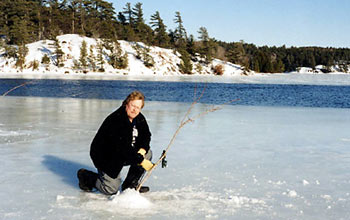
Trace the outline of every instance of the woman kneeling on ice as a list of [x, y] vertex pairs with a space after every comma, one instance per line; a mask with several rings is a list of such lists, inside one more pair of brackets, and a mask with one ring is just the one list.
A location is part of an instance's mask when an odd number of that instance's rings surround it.
[[[152, 157], [152, 153], [150, 149], [150, 142], [151, 134], [146, 120], [141, 111], [144, 105], [144, 95], [138, 91], [134, 91], [124, 100], [122, 106], [107, 117], [102, 124], [92, 142], [90, 150], [90, 156], [94, 164], [98, 171], [97, 173], [84, 169], [80, 169], [77, 174], [79, 181], [79, 187], [85, 191], [91, 191], [96, 188], [105, 195], [112, 195], [117, 193], [121, 184], [121, 180], [120, 173], [123, 167], [130, 165], [128, 173], [120, 189], [124, 190], [128, 188], [136, 189], [140, 179], [146, 170], [150, 170], [154, 164], [150, 161]], [[149, 191], [149, 187], [141, 187], [140, 192], [145, 192]]]

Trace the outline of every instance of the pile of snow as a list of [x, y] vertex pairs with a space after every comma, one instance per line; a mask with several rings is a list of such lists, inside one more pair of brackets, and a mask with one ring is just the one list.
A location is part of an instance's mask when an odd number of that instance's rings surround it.
[[[43, 40], [32, 43], [26, 45], [28, 49], [28, 53], [25, 60], [25, 69], [22, 71], [15, 67], [16, 60], [3, 57], [4, 50], [0, 50], [0, 68], [1, 74], [24, 72], [22, 73], [40, 74], [45, 73], [56, 74], [81, 74], [82, 70], [73, 70], [74, 62], [79, 61], [82, 42], [85, 41], [87, 45], [87, 51], [89, 54], [91, 45], [95, 58], [98, 54], [97, 45], [101, 40], [72, 34], [65, 34], [57, 37], [61, 49], [64, 53], [63, 62], [63, 66], [59, 67], [55, 66], [56, 58], [54, 40]], [[127, 75], [162, 76], [183, 75], [180, 70], [179, 65], [181, 63], [180, 54], [171, 49], [166, 49], [154, 46], [149, 47], [149, 54], [154, 60], [154, 67], [146, 67], [142, 60], [138, 59], [136, 55], [137, 54], [133, 46], [137, 44], [141, 47], [147, 47], [143, 43], [137, 42], [130, 42], [121, 40], [119, 41], [123, 53], [126, 53], [128, 58], [128, 67], [125, 69], [114, 69], [108, 62], [108, 58], [109, 51], [105, 48], [103, 49], [104, 57], [104, 73], [99, 72], [95, 74], [109, 74]], [[215, 59], [211, 63], [207, 64], [196, 62], [192, 62], [193, 66], [193, 75], [214, 75], [212, 68], [218, 65], [222, 65], [223, 69], [223, 76], [242, 75], [244, 72], [241, 66]], [[50, 64], [45, 64], [41, 63], [42, 59], [46, 54], [51, 59]], [[33, 70], [32, 64], [35, 61], [40, 63], [38, 69]], [[89, 69], [88, 74], [94, 74]], [[199, 64], [202, 68], [196, 68]]]
[[121, 193], [113, 196], [111, 198], [112, 203], [122, 208], [129, 209], [147, 209], [151, 207], [152, 205], [152, 203], [146, 198], [141, 195], [140, 194], [140, 193], [135, 190], [131, 189], [127, 189]]
[[305, 74], [321, 74], [325, 73], [332, 74], [346, 73], [350, 73], [350, 65], [347, 65], [347, 71], [346, 71], [338, 65], [331, 66], [330, 68], [325, 67], [327, 66], [322, 65], [318, 65], [314, 67], [316, 68], [304, 67], [300, 67], [294, 72]]

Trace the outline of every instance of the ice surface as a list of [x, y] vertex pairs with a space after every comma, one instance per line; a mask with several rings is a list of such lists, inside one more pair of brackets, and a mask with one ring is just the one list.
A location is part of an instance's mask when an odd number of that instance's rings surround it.
[[[350, 148], [350, 109], [280, 107], [226, 106], [221, 110], [209, 114], [185, 126], [180, 132], [168, 154], [168, 169], [157, 168], [146, 183], [152, 189], [149, 193], [139, 194], [134, 191], [128, 191], [114, 197], [108, 197], [98, 193], [85, 193], [80, 191], [77, 185], [76, 171], [81, 167], [94, 169], [89, 157], [89, 145], [96, 131], [105, 117], [120, 105], [122, 101], [63, 98], [0, 97], [0, 159], [2, 166], [0, 199], [0, 219], [73, 219], [205, 219], [339, 219], [350, 219]], [[156, 159], [168, 144], [173, 134], [188, 108], [190, 103], [147, 102], [143, 112], [148, 120], [152, 134], [152, 148]], [[207, 110], [211, 105], [197, 104], [193, 111], [193, 115]]]
[[62, 73], [55, 74], [55, 73], [44, 74], [40, 73], [17, 73], [5, 72], [0, 74], [0, 79], [59, 79], [92, 80], [120, 80], [143, 81], [156, 81], [179, 82], [197, 82], [220, 83], [233, 83], [268, 84], [292, 84], [315, 85], [350, 85], [350, 74], [312, 74], [290, 73], [283, 73], [267, 74], [261, 73], [249, 76], [243, 76], [239, 75], [231, 76], [198, 75], [176, 75], [160, 76], [135, 74], [129, 75], [107, 74], [95, 73], [83, 74], [75, 74], [65, 75]]

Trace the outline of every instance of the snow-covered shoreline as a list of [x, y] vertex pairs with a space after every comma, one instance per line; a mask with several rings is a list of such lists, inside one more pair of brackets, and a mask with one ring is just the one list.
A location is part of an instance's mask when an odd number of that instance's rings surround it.
[[[179, 53], [171, 49], [167, 49], [154, 46], [148, 46], [140, 42], [131, 42], [118, 40], [119, 48], [114, 44], [105, 43], [100, 39], [85, 37], [74, 34], [65, 34], [57, 37], [57, 42], [50, 40], [43, 40], [25, 45], [28, 49], [22, 69], [16, 66], [16, 60], [13, 58], [8, 58], [3, 55], [5, 51], [0, 49], [0, 75], [4, 73], [14, 74], [19, 73], [33, 73], [50, 74], [55, 73], [63, 75], [90, 74], [94, 70], [96, 71], [101, 70], [97, 74], [132, 75], [159, 76], [179, 76], [183, 75], [180, 67], [182, 61]], [[197, 61], [191, 63], [193, 66], [192, 75], [214, 75], [213, 67], [221, 66], [221, 74], [224, 76], [229, 76], [246, 74], [241, 66], [228, 62], [216, 59], [212, 60], [210, 64], [204, 64], [201, 57], [197, 57]], [[115, 68], [111, 62], [112, 57], [116, 56], [116, 51], [120, 51], [117, 56], [126, 56], [127, 60], [127, 65], [122, 68]], [[86, 49], [85, 65], [82, 65], [82, 59], [81, 52], [85, 42]], [[146, 53], [152, 65], [147, 65], [143, 53]], [[57, 51], [62, 51], [59, 59]]]
[[[297, 78], [310, 78], [311, 82], [315, 80], [309, 76], [322, 76], [316, 78], [329, 78], [329, 75], [340, 75], [343, 79], [342, 75], [350, 76], [350, 74], [337, 72], [336, 67], [332, 73], [324, 74], [305, 67], [299, 68], [298, 72], [274, 74], [257, 73], [252, 71], [247, 72], [239, 65], [217, 59], [208, 64], [201, 62], [201, 58], [197, 56], [197, 61], [192, 61], [193, 70], [191, 75], [182, 74], [180, 68], [181, 61], [180, 54], [171, 49], [167, 49], [154, 46], [148, 46], [138, 42], [119, 41], [121, 52], [127, 56], [128, 64], [125, 69], [118, 69], [113, 67], [109, 62], [111, 51], [104, 46], [102, 50], [103, 56], [103, 64], [98, 64], [97, 57], [101, 51], [97, 50], [101, 44], [101, 40], [92, 38], [85, 37], [74, 34], [65, 34], [57, 37], [58, 43], [63, 53], [58, 66], [55, 42], [51, 40], [43, 40], [25, 45], [28, 49], [23, 69], [16, 68], [16, 60], [12, 58], [8, 58], [4, 56], [4, 50], [0, 50], [0, 78], [45, 79], [82, 79], [105, 80], [137, 80], [170, 81], [221, 82], [237, 83], [262, 80], [265, 84], [266, 79], [272, 79], [272, 84], [278, 78], [285, 77], [285, 79], [277, 80], [286, 83], [298, 83]], [[80, 62], [81, 48], [84, 41], [87, 47], [89, 59], [94, 61], [89, 61], [87, 66], [83, 68], [76, 66]], [[147, 66], [139, 54], [135, 46], [148, 49], [148, 55], [152, 58], [153, 66]], [[221, 75], [215, 75], [214, 70], [217, 66], [221, 67]], [[103, 72], [92, 72], [97, 69], [102, 66]], [[44, 63], [44, 58], [48, 58], [47, 63]]]

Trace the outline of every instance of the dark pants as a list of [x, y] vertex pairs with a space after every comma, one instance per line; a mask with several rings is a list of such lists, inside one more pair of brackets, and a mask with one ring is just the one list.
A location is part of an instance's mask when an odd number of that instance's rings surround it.
[[[96, 188], [102, 193], [108, 195], [112, 195], [117, 193], [121, 185], [122, 179], [121, 181], [120, 172], [116, 178], [112, 178], [102, 171], [98, 169], [99, 177], [96, 182]], [[122, 185], [122, 190], [126, 189], [127, 188], [136, 188], [138, 184], [140, 179], [144, 173], [146, 171], [139, 165], [131, 165], [129, 169], [128, 173]], [[145, 159], [151, 160], [152, 158], [152, 152], [150, 149], [146, 155], [145, 154]], [[129, 164], [124, 164], [127, 165]]]

